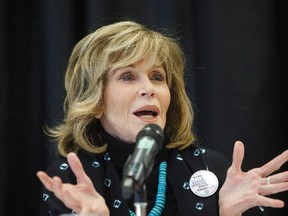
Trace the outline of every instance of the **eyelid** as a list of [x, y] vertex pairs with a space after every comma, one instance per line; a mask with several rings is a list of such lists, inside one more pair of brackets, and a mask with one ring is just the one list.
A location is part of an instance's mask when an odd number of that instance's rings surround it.
[[155, 71], [152, 73], [152, 76], [156, 76], [162, 78], [162, 81], [166, 81], [166, 73], [161, 71], [157, 71], [159, 70]]
[[130, 70], [126, 71], [124, 71], [119, 74], [118, 79], [122, 81], [129, 81], [129, 82], [133, 81], [137, 79], [137, 75]]
[[[114, 70], [114, 72], [112, 76], [113, 77], [118, 80], [122, 80], [126, 78], [124, 77], [130, 75], [132, 79], [136, 79], [138, 75], [136, 74], [139, 72], [135, 71], [135, 68], [131, 67], [127, 66], [129, 67], [125, 67]], [[151, 80], [154, 80], [158, 82], [166, 82], [167, 80], [167, 75], [165, 70], [161, 67], [162, 68], [155, 68], [148, 72], [148, 78], [149, 76]]]
[[131, 67], [124, 67], [126, 68], [121, 68], [114, 70], [114, 73], [110, 76], [113, 77], [116, 79], [121, 79], [121, 77], [124, 77], [122, 76], [128, 73], [132, 74], [133, 72]]

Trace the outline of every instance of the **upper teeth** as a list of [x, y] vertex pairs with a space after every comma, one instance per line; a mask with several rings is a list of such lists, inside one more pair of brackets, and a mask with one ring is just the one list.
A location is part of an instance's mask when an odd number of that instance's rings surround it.
[[141, 118], [150, 119], [154, 118], [153, 117], [153, 115], [141, 115]]
[[141, 111], [140, 111], [136, 113], [135, 114], [140, 117], [140, 116], [144, 118], [153, 118], [156, 114], [157, 116], [157, 112], [156, 112], [152, 110], [143, 110]]

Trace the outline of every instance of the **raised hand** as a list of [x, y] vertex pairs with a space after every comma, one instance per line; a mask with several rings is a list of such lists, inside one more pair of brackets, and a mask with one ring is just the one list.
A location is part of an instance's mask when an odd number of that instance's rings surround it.
[[79, 159], [74, 153], [70, 153], [67, 155], [67, 159], [70, 166], [77, 179], [77, 184], [73, 185], [69, 183], [62, 183], [62, 180], [58, 176], [53, 177], [49, 177], [45, 172], [41, 171], [37, 172], [37, 175], [40, 180], [48, 190], [54, 193], [56, 197], [62, 201], [68, 208], [72, 209], [77, 212], [81, 216], [105, 216], [109, 215], [109, 211], [107, 206], [106, 206], [104, 198], [96, 191], [90, 178], [87, 176]]
[[226, 179], [219, 193], [219, 212], [221, 216], [240, 216], [244, 212], [252, 207], [261, 206], [279, 208], [284, 207], [284, 201], [267, 197], [266, 195], [274, 194], [288, 190], [288, 171], [277, 173], [279, 174], [272, 174], [280, 168], [284, 163], [288, 161], [288, 149], [261, 167], [252, 169], [247, 172], [243, 172], [241, 168], [244, 157], [244, 146], [242, 142], [238, 141], [234, 145], [233, 159], [232, 164], [227, 173]]

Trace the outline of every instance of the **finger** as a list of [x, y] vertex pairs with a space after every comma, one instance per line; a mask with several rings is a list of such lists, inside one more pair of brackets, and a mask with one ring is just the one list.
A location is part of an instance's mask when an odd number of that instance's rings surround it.
[[[288, 180], [288, 171], [283, 172], [279, 173], [269, 176], [270, 180], [270, 182], [269, 180], [270, 184], [274, 184], [283, 182], [287, 182]], [[267, 184], [267, 178], [266, 178], [264, 179], [263, 180], [264, 184]]]
[[265, 185], [260, 187], [258, 193], [262, 195], [270, 195], [275, 194], [286, 191], [288, 190], [288, 184], [286, 181], [285, 183], [281, 183]]
[[70, 184], [64, 184], [60, 178], [56, 176], [54, 177], [53, 178], [53, 192], [56, 197], [60, 200], [69, 208], [73, 209], [77, 212], [80, 212], [81, 208], [81, 205], [79, 200], [79, 196], [77, 196], [77, 191], [75, 195], [73, 188], [74, 186]]
[[47, 189], [50, 191], [53, 191], [53, 182], [52, 178], [48, 176], [45, 172], [41, 171], [38, 171], [36, 174], [39, 179], [43, 184], [46, 188]]
[[242, 164], [244, 157], [244, 146], [242, 142], [238, 141], [236, 141], [234, 145], [233, 155], [233, 159], [232, 163], [231, 168], [237, 171], [241, 171]]
[[84, 170], [80, 160], [77, 156], [76, 154], [71, 152], [67, 155], [67, 159], [70, 166], [77, 179], [78, 184], [79, 183], [87, 181], [87, 176]]
[[57, 198], [63, 201], [62, 190], [62, 181], [59, 177], [55, 176], [54, 178], [53, 176], [53, 192]]
[[260, 197], [257, 205], [259, 206], [268, 207], [276, 208], [280, 208], [284, 207], [284, 202], [281, 200], [271, 198], [263, 196], [258, 196]]
[[286, 162], [288, 161], [288, 149], [281, 154], [276, 157], [267, 163], [265, 164], [259, 169], [261, 169], [260, 173], [261, 171], [262, 176], [267, 176], [276, 171]]

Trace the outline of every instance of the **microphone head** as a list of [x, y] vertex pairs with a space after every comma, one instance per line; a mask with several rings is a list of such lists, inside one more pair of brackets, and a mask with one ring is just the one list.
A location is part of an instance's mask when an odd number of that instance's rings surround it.
[[126, 162], [123, 170], [122, 189], [122, 195], [125, 199], [130, 198], [134, 191], [138, 191], [138, 192], [142, 190], [143, 182], [149, 175], [153, 167], [154, 163], [154, 158], [156, 155], [162, 148], [164, 144], [164, 134], [160, 126], [153, 124], [149, 124], [144, 127], [138, 134], [136, 138], [136, 146], [133, 154], [129, 156]]
[[164, 134], [162, 129], [159, 125], [155, 124], [148, 124], [139, 132], [136, 138], [136, 142], [140, 139], [146, 136], [146, 137], [150, 137], [154, 139], [156, 142], [159, 150], [163, 147], [164, 143]]

